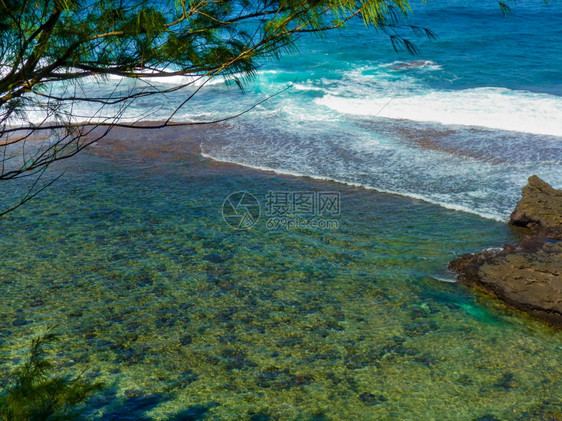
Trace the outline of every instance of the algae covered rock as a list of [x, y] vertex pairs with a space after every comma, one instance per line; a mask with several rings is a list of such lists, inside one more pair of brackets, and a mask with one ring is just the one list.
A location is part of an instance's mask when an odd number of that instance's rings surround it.
[[538, 242], [531, 237], [514, 246], [506, 246], [502, 251], [496, 252], [486, 251], [482, 253], [464, 255], [454, 261], [448, 266], [459, 274], [459, 280], [468, 285], [502, 299], [509, 304], [545, 321], [555, 326], [562, 327], [562, 242], [553, 243], [546, 241]]

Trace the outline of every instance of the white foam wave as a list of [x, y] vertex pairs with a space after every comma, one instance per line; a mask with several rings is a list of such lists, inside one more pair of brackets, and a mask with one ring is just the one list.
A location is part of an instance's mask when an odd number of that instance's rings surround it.
[[293, 88], [297, 90], [304, 91], [310, 91], [325, 92], [325, 89], [324, 89], [320, 87], [298, 83], [293, 85]]
[[434, 276], [433, 278], [438, 281], [448, 283], [456, 283], [458, 282], [457, 279], [456, 279], [452, 277], [438, 276]]
[[193, 75], [175, 75], [177, 76], [159, 77], [148, 77], [141, 79], [151, 83], [171, 85], [179, 86], [182, 85], [200, 86], [205, 85], [207, 86], [221, 84], [226, 81], [221, 77], [210, 78], [208, 77]]
[[443, 67], [435, 62], [430, 60], [413, 60], [411, 61], [395, 61], [391, 63], [387, 63], [380, 66], [380, 67], [387, 68], [394, 71], [400, 71], [417, 70], [421, 69], [423, 70], [438, 71], [443, 69]]
[[[176, 86], [187, 85], [198, 87], [204, 85], [215, 85], [224, 83], [225, 79], [221, 77], [217, 77], [211, 78], [206, 76], [196, 75], [175, 75], [171, 76], [150, 76], [139, 78], [139, 80], [149, 84], [172, 85]], [[106, 80], [116, 84], [125, 81], [134, 81], [134, 79], [116, 75], [108, 75], [103, 77]], [[94, 88], [100, 81], [100, 76], [90, 76], [83, 79], [92, 86], [89, 87]]]
[[346, 97], [331, 94], [315, 99], [315, 103], [322, 105], [341, 113], [362, 116], [377, 116], [393, 119], [440, 123], [447, 125], [475, 126], [496, 129], [545, 135], [562, 136], [562, 98], [554, 95], [490, 87], [488, 88], [478, 88], [456, 91], [431, 91], [392, 96], [386, 95], [368, 98]]

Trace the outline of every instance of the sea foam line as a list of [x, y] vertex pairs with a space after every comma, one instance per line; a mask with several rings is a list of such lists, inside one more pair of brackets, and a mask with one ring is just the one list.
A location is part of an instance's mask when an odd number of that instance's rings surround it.
[[[201, 155], [206, 158], [219, 162], [233, 164], [262, 171], [272, 172], [276, 174], [297, 177], [305, 177], [322, 181], [329, 181], [353, 187], [357, 187], [376, 191], [382, 193], [396, 195], [422, 201], [442, 207], [449, 210], [464, 212], [474, 214], [486, 219], [494, 220], [500, 222], [507, 222], [507, 218], [496, 214], [478, 211], [464, 206], [438, 201], [417, 193], [395, 191], [372, 186], [367, 184], [357, 183], [335, 179], [330, 177], [302, 173], [249, 164], [223, 158], [217, 158], [208, 153], [202, 151]], [[201, 150], [203, 144], [200, 144]]]

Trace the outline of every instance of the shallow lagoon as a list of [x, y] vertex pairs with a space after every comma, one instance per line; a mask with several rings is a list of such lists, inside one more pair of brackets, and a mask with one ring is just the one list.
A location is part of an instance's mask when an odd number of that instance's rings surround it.
[[[87, 418], [112, 419], [299, 419], [479, 419], [559, 419], [562, 400], [562, 335], [460, 285], [441, 281], [451, 276], [443, 269], [456, 255], [513, 241], [516, 234], [503, 224], [423, 202], [328, 182], [294, 178], [214, 163], [161, 140], [130, 152], [111, 143], [54, 169], [67, 171], [62, 181], [0, 222], [0, 287], [2, 291], [0, 337], [4, 371], [18, 362], [33, 335], [56, 323], [61, 337], [54, 357], [61, 370], [75, 373], [85, 369], [88, 376], [102, 378], [110, 387], [88, 403]], [[250, 191], [263, 204], [268, 191], [338, 191], [342, 197], [338, 229], [267, 229], [264, 217], [250, 229], [234, 230], [225, 223], [220, 212], [225, 198], [235, 191]], [[144, 132], [139, 142], [152, 136]]]

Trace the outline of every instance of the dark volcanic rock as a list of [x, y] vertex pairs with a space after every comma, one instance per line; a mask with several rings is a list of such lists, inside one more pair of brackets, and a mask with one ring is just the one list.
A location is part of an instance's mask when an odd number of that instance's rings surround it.
[[531, 176], [528, 184], [523, 190], [523, 195], [511, 217], [511, 224], [530, 228], [532, 235], [526, 237], [516, 245], [507, 245], [500, 251], [487, 251], [462, 256], [450, 263], [449, 268], [459, 273], [459, 281], [502, 299], [509, 304], [558, 327], [562, 327], [562, 240], [562, 191], [555, 189], [535, 176]]

